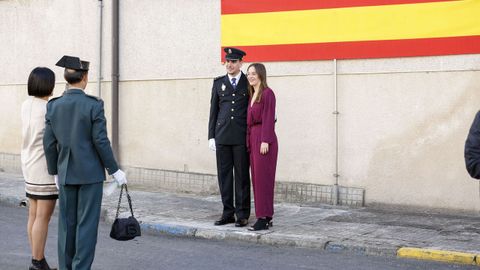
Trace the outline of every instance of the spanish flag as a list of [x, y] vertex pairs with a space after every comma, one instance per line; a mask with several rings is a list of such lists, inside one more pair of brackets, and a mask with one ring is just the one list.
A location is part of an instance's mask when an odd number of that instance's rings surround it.
[[242, 0], [221, 0], [221, 43], [223, 60], [223, 48], [232, 46], [247, 51], [247, 56], [243, 59], [248, 62], [259, 61], [289, 61], [372, 58], [467, 54], [480, 53], [480, 0]]

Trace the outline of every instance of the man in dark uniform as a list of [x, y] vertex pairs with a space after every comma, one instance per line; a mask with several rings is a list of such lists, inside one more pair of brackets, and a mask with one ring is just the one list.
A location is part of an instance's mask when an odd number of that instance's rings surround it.
[[119, 185], [127, 183], [124, 171], [119, 170], [111, 148], [110, 142], [107, 136], [106, 122], [104, 111], [103, 101], [97, 97], [86, 95], [84, 90], [88, 82], [88, 74], [89, 62], [81, 61], [78, 57], [64, 56], [55, 65], [65, 68], [64, 77], [68, 84], [68, 88], [60, 97], [52, 99], [48, 102], [47, 106], [45, 131], [43, 141], [49, 175], [54, 175], [55, 181], [59, 189], [59, 201], [58, 246], [59, 268], [63, 270], [67, 269], [86, 270], [90, 269], [94, 257], [100, 213], [105, 169], [112, 175]]
[[216, 152], [218, 181], [223, 205], [223, 213], [219, 220], [215, 221], [214, 225], [223, 225], [235, 222], [235, 226], [242, 227], [247, 225], [250, 214], [250, 191], [249, 158], [246, 146], [246, 123], [248, 100], [248, 93], [247, 89], [248, 83], [246, 76], [241, 71], [242, 59], [247, 53], [235, 48], [225, 48], [226, 55], [225, 57], [227, 74], [226, 75], [215, 78], [212, 89], [208, 136], [210, 149]]

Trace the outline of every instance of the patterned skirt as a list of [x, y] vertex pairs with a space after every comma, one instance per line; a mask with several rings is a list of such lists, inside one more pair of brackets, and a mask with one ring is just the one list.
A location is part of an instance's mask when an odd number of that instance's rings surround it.
[[26, 197], [33, 199], [42, 200], [54, 200], [58, 199], [58, 191], [56, 187], [55, 183], [49, 184], [41, 184], [31, 183], [26, 181], [25, 184]]

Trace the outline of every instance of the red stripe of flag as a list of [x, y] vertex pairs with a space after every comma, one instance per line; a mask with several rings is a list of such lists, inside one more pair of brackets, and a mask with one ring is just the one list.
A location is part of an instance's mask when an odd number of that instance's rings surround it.
[[458, 0], [247, 0], [243, 1], [233, 0], [221, 0], [221, 15], [230, 14], [249, 13], [272, 12], [284, 11], [303, 10], [338, 8], [350, 7], [371, 6], [385, 5], [406, 4], [437, 2], [460, 1]]
[[[247, 53], [243, 60], [249, 62], [288, 61], [315, 60], [340, 59], [379, 58], [399, 57], [422, 56], [445, 55], [478, 53], [480, 50], [480, 36], [469, 36], [465, 37], [435, 38], [401, 40], [346, 42], [324, 43], [284, 45], [242, 46], [236, 47], [243, 50]], [[224, 59], [224, 53], [222, 47], [222, 59]]]

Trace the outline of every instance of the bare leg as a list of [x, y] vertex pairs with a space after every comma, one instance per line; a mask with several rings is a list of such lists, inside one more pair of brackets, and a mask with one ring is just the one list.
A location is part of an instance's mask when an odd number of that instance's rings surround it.
[[55, 206], [56, 200], [37, 200], [37, 208], [35, 220], [32, 227], [32, 254], [34, 259], [39, 260], [44, 259], [44, 253], [47, 236], [48, 232], [48, 228], [49, 222]]
[[29, 198], [29, 211], [27, 227], [28, 238], [31, 250], [32, 250], [32, 257], [33, 255], [33, 251], [32, 232], [32, 228], [35, 221], [36, 214], [37, 208], [37, 200]]

